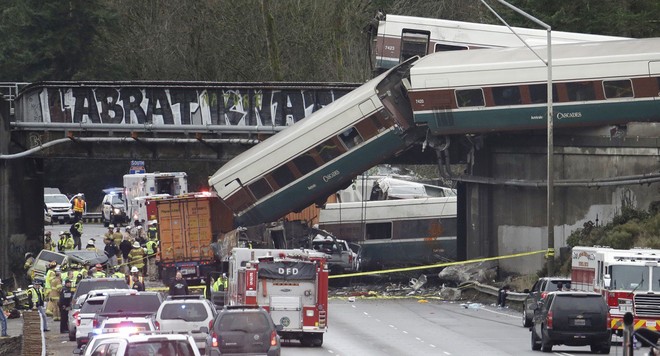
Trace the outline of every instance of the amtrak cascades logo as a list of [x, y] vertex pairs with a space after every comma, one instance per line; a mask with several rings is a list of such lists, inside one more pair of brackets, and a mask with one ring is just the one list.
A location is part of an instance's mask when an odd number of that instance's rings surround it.
[[333, 178], [339, 175], [340, 174], [338, 170], [336, 170], [328, 174], [323, 176], [324, 183], [329, 181]]
[[582, 116], [581, 112], [569, 112], [565, 113], [559, 112], [556, 115], [557, 119], [561, 120], [562, 119], [579, 118], [583, 117]]

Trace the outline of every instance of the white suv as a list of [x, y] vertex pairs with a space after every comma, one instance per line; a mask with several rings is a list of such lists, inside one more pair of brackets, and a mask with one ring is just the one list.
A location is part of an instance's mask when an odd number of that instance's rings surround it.
[[146, 332], [142, 333], [128, 335], [118, 334], [108, 334], [97, 341], [93, 341], [84, 351], [84, 356], [99, 355], [114, 355], [118, 356], [139, 355], [169, 355], [192, 356], [200, 356], [200, 352], [195, 346], [194, 341], [190, 335], [176, 334], [160, 334], [156, 332]]
[[[217, 313], [215, 306], [209, 300], [197, 295], [192, 295], [188, 296], [169, 296], [160, 306], [156, 314], [156, 326], [159, 330], [164, 331], [179, 332], [184, 333], [201, 331], [192, 335], [200, 351], [204, 353], [206, 345], [206, 337], [210, 328], [210, 324], [214, 320]], [[201, 330], [206, 327], [206, 333]]]
[[62, 194], [44, 194], [45, 215], [44, 220], [49, 220], [53, 223], [58, 222], [61, 224], [73, 222], [73, 214], [72, 205], [66, 195]]

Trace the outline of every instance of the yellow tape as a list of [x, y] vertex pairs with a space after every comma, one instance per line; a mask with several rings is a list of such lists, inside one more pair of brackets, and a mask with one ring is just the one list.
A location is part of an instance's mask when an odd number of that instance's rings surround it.
[[548, 248], [546, 254], [545, 253], [545, 258], [547, 258], [554, 257], [555, 253], [555, 249], [553, 248]]
[[393, 273], [436, 268], [457, 265], [480, 262], [497, 260], [520, 257], [544, 253], [546, 253], [546, 250], [540, 250], [538, 251], [534, 251], [493, 257], [476, 259], [463, 261], [459, 261], [429, 265], [400, 268], [375, 271], [361, 272], [329, 276], [329, 279], [343, 278], [378, 274]]

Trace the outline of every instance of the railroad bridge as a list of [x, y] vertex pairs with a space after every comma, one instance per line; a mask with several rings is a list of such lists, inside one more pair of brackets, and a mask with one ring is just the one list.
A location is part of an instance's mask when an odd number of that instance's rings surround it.
[[[218, 168], [241, 152], [346, 94], [359, 85], [348, 83], [272, 83], [126, 82], [48, 82], [29, 85], [10, 101], [0, 99], [0, 267], [0, 277], [4, 278], [21, 269], [24, 252], [38, 250], [42, 235], [43, 177], [43, 160], [77, 158], [83, 166], [87, 160], [121, 159], [181, 160], [215, 162]], [[460, 141], [452, 141], [440, 171], [459, 184], [459, 256], [464, 259], [543, 249], [547, 244], [545, 179], [546, 175], [546, 132], [526, 131], [463, 137]], [[562, 130], [555, 130], [555, 246], [563, 246], [570, 232], [588, 221], [608, 222], [623, 203], [645, 208], [660, 200], [660, 124], [631, 124], [625, 126]], [[396, 160], [400, 163], [437, 163], [433, 150], [422, 151], [420, 143]], [[504, 261], [500, 264], [513, 272], [538, 269], [543, 256], [533, 256], [521, 261]], [[460, 162], [465, 168], [464, 175], [452, 176], [450, 166]]]

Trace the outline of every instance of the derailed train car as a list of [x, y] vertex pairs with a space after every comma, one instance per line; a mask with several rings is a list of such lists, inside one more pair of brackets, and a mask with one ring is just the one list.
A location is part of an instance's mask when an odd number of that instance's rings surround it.
[[418, 139], [419, 132], [414, 125], [406, 85], [410, 67], [419, 57], [414, 57], [385, 73], [373, 79], [324, 108], [241, 154], [223, 166], [209, 179], [209, 183], [216, 191], [225, 204], [234, 212], [236, 225], [249, 226], [276, 220], [290, 212], [302, 209], [314, 202], [324, 202], [329, 195], [345, 187], [356, 176], [385, 159], [401, 152]]

